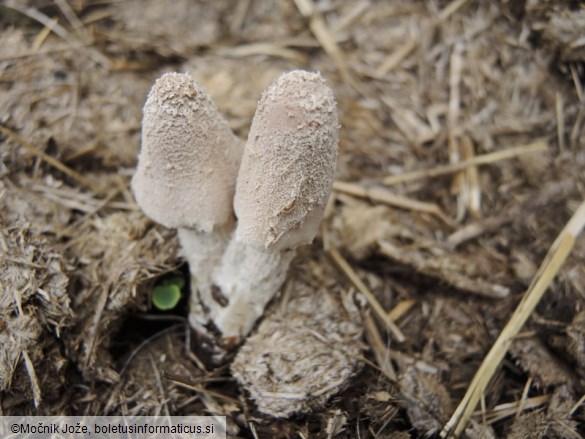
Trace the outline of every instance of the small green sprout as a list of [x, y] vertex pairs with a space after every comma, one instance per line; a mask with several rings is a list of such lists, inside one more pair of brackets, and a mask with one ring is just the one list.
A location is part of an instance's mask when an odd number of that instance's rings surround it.
[[154, 305], [158, 310], [165, 311], [170, 310], [176, 307], [181, 298], [181, 290], [185, 284], [184, 278], [180, 276], [175, 276], [163, 279], [153, 288], [151, 298]]

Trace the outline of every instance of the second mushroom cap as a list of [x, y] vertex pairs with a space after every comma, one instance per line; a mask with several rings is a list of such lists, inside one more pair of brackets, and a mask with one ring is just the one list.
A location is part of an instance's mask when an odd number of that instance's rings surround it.
[[339, 126], [334, 95], [320, 74], [296, 70], [283, 75], [263, 94], [254, 117], [238, 175], [234, 205], [238, 223], [236, 233], [237, 239], [259, 249], [282, 250], [311, 242], [315, 236], [330, 193], [336, 167], [337, 150]]

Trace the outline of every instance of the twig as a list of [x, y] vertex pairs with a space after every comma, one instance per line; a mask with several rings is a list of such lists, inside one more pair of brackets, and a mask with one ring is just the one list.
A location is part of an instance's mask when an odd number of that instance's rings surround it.
[[583, 87], [579, 78], [579, 75], [574, 63], [572, 63], [571, 65], [570, 63], [570, 68], [573, 81], [579, 101], [582, 103], [585, 101], [585, 95], [583, 89]]
[[293, 61], [299, 64], [308, 64], [308, 57], [298, 50], [291, 49], [275, 43], [259, 42], [261, 43], [252, 43], [231, 47], [227, 47], [221, 48], [216, 51], [217, 54], [223, 56], [236, 58], [240, 58], [249, 56], [260, 55], [279, 57]]
[[163, 370], [162, 375], [165, 379], [169, 380], [182, 387], [195, 391], [199, 393], [207, 394], [219, 399], [235, 404], [239, 405], [239, 401], [235, 399], [223, 394], [200, 386], [188, 379], [178, 375], [165, 370]]
[[346, 62], [344, 55], [334, 39], [323, 18], [316, 10], [312, 0], [293, 0], [296, 6], [303, 16], [309, 19], [309, 26], [312, 32], [327, 54], [332, 58], [338, 69], [344, 82], [350, 85], [363, 94], [360, 90], [361, 88], [351, 74]]
[[527, 401], [528, 393], [530, 389], [533, 380], [532, 377], [529, 377], [525, 385], [520, 399], [518, 402], [515, 415], [515, 418], [518, 418], [522, 413], [525, 408]]
[[256, 429], [254, 425], [250, 420], [248, 423], [248, 426], [254, 438], [255, 439], [259, 439], [259, 437], [256, 431]]
[[33, 364], [26, 350], [22, 350], [21, 354], [24, 360], [25, 365], [31, 384], [35, 408], [39, 408], [42, 402], [42, 396], [41, 389], [39, 384], [37, 375]]
[[400, 302], [395, 306], [388, 313], [389, 317], [394, 321], [397, 321], [403, 316], [416, 304], [416, 300], [412, 299], [408, 299]]
[[166, 398], [164, 387], [162, 383], [161, 376], [158, 369], [154, 359], [149, 352], [148, 357], [155, 378], [156, 384], [161, 398], [161, 402], [165, 410], [165, 415], [170, 416], [168, 405], [167, 396]]
[[563, 181], [549, 185], [540, 193], [529, 197], [526, 201], [512, 206], [508, 209], [495, 215], [485, 219], [471, 223], [451, 234], [446, 241], [450, 249], [454, 249], [458, 246], [467, 241], [499, 229], [504, 225], [517, 219], [526, 217], [527, 213], [532, 212], [550, 204], [556, 200], [563, 199], [575, 190], [575, 182], [572, 178]]
[[[477, 218], [481, 217], [481, 193], [480, 182], [477, 167], [475, 166], [471, 166], [465, 170], [464, 183], [465, 205], [472, 217]], [[464, 160], [469, 160], [473, 159], [474, 155], [473, 143], [470, 137], [465, 134], [461, 139], [460, 145], [462, 154]]]
[[557, 137], [559, 148], [561, 152], [565, 150], [565, 133], [564, 135], [565, 128], [564, 109], [564, 105], [563, 98], [561, 94], [557, 92], [555, 98], [555, 104], [557, 124]]
[[395, 324], [382, 307], [376, 298], [366, 285], [360, 279], [357, 274], [335, 247], [332, 246], [326, 251], [337, 266], [347, 277], [353, 284], [365, 297], [373, 311], [380, 320], [390, 331], [396, 340], [401, 343], [406, 339], [399, 327]]
[[456, 12], [466, 4], [468, 0], [454, 0], [442, 10], [441, 10], [439, 14], [439, 18], [442, 22], [443, 21], [450, 17], [450, 16]]
[[[443, 253], [443, 261], [437, 256], [433, 259], [427, 258], [425, 253], [414, 250], [404, 251], [404, 249], [386, 240], [378, 240], [378, 246], [380, 253], [397, 262], [411, 267], [418, 272], [429, 277], [441, 279], [458, 289], [487, 298], [494, 299], [500, 299], [508, 296], [510, 291], [507, 287], [477, 278], [471, 278], [467, 276], [459, 270], [449, 269], [445, 270], [445, 265], [452, 267], [457, 263], [461, 264], [466, 262], [464, 259], [455, 257], [447, 253]], [[446, 265], [444, 260], [449, 261]]]
[[251, 0], [242, 0], [237, 2], [232, 15], [232, 19], [230, 20], [229, 27], [230, 33], [235, 35], [240, 33], [242, 30], [251, 4]]
[[87, 179], [58, 160], [51, 156], [50, 156], [15, 132], [8, 128], [0, 125], [0, 132], [4, 134], [23, 146], [26, 150], [60, 171], [87, 187], [95, 193], [99, 193], [99, 191], [95, 185]]
[[[454, 132], [455, 129], [459, 120], [460, 107], [461, 103], [461, 94], [460, 85], [462, 76], [463, 64], [463, 55], [464, 46], [462, 42], [457, 42], [453, 48], [450, 59], [449, 93], [448, 115], [448, 127], [450, 132]], [[458, 151], [454, 150], [450, 149], [449, 154], [451, 162], [457, 161], [459, 157]]]
[[396, 382], [398, 378], [390, 360], [389, 351], [382, 338], [374, 321], [368, 312], [363, 312], [364, 316], [364, 326], [367, 340], [368, 340], [380, 369], [389, 380]]
[[583, 202], [555, 240], [533, 279], [523, 298], [517, 307], [509, 321], [503, 329], [477, 371], [464, 396], [456, 410], [441, 432], [441, 438], [459, 437], [467, 425], [481, 397], [484, 393], [491, 379], [514, 339], [550, 285], [573, 248], [577, 237], [585, 225], [585, 202]]
[[478, 156], [470, 160], [466, 160], [461, 162], [440, 166], [426, 170], [414, 171], [408, 173], [387, 177], [382, 181], [386, 185], [394, 185], [400, 183], [435, 177], [449, 174], [463, 170], [471, 166], [482, 165], [513, 158], [521, 155], [539, 152], [546, 151], [548, 146], [546, 140], [538, 140], [529, 144]]
[[408, 210], [418, 211], [432, 214], [436, 216], [448, 225], [453, 225], [454, 221], [442, 211], [439, 206], [433, 203], [429, 203], [398, 195], [391, 193], [387, 188], [371, 187], [367, 187], [354, 183], [335, 181], [333, 184], [333, 190], [336, 191], [363, 198]]
[[40, 11], [32, 7], [26, 7], [13, 3], [9, 5], [3, 5], [6, 7], [14, 10], [27, 17], [34, 20], [48, 28], [72, 46], [78, 45], [78, 42], [72, 39], [65, 28]]
[[[49, 26], [45, 26], [41, 31], [35, 38], [31, 46], [33, 51], [38, 51], [38, 50], [42, 45], [51, 32], [51, 28]], [[51, 25], [52, 25], [58, 22], [58, 18], [53, 18], [51, 21]]]
[[571, 409], [569, 413], [570, 416], [573, 416], [574, 414], [581, 405], [585, 403], [585, 393], [575, 404]]
[[374, 78], [379, 79], [383, 78], [385, 75], [398, 66], [418, 45], [418, 41], [416, 38], [410, 37], [404, 44], [399, 47], [386, 58], [379, 66], [375, 71], [373, 75]]
[[34, 50], [22, 51], [17, 53], [11, 54], [4, 54], [0, 55], [0, 62], [19, 59], [29, 57], [46, 55], [47, 54], [61, 53], [62, 52], [80, 50], [85, 49], [87, 45], [76, 46], [76, 47], [68, 45], [60, 45], [47, 50], [39, 51]]
[[54, 0], [57, 5], [63, 14], [77, 33], [80, 38], [86, 42], [89, 42], [91, 39], [84, 25], [78, 17], [72, 8], [66, 0]]
[[[496, 406], [490, 411], [486, 413], [486, 423], [491, 424], [498, 422], [504, 419], [517, 414], [520, 407], [520, 405], [523, 411], [530, 410], [540, 406], [544, 404], [550, 400], [550, 395], [542, 395], [534, 397], [522, 399], [524, 400], [510, 403], [504, 403]], [[481, 411], [476, 411], [473, 415], [478, 416], [482, 414]]]
[[336, 22], [331, 26], [331, 30], [333, 34], [338, 34], [348, 29], [349, 28], [362, 17], [364, 13], [370, 9], [372, 5], [369, 0], [361, 0], [354, 4], [352, 8], [347, 11], [344, 15], [340, 16]]
[[[570, 135], [570, 143], [572, 148], [575, 149], [580, 145], [580, 138], [581, 128], [585, 119], [585, 105], [582, 104], [579, 109], [572, 128]], [[582, 103], [585, 103], [583, 100]]]
[[85, 342], [85, 357], [83, 360], [83, 365], [84, 369], [87, 369], [90, 363], [93, 352], [96, 345], [96, 341], [98, 337], [98, 327], [111, 290], [108, 288], [103, 288], [94, 309], [94, 315], [88, 327], [87, 332], [83, 331], [80, 333], [84, 334], [88, 334], [89, 339]]
[[[4, 4], [4, 6], [14, 10], [38, 22], [49, 29], [64, 40], [74, 48], [78, 48], [85, 45], [90, 46], [91, 41], [81, 42], [71, 38], [69, 33], [65, 28], [37, 9], [31, 7], [27, 8], [13, 3], [9, 6]], [[90, 47], [87, 53], [96, 62], [106, 67], [110, 67], [110, 62], [108, 58], [94, 48]]]

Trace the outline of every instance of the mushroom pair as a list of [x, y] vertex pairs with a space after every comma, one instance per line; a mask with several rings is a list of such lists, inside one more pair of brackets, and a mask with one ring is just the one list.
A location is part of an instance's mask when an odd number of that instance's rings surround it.
[[142, 127], [142, 145], [136, 173], [131, 183], [138, 203], [148, 217], [168, 228], [177, 228], [184, 255], [189, 264], [192, 285], [189, 320], [193, 327], [204, 330], [211, 322], [226, 340], [237, 341], [246, 336], [263, 313], [265, 307], [283, 283], [297, 246], [311, 242], [315, 236], [330, 193], [335, 171], [339, 127], [334, 96], [319, 74], [295, 71], [283, 75], [264, 92], [258, 105], [246, 145], [235, 136], [209, 96], [188, 74], [168, 73], [157, 80], [150, 92], [144, 108]]

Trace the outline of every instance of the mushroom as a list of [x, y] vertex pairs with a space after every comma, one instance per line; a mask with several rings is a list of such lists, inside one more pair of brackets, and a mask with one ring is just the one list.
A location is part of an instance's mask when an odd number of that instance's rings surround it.
[[222, 305], [211, 309], [210, 316], [225, 340], [236, 341], [247, 335], [263, 312], [265, 307], [283, 283], [297, 246], [309, 243], [314, 239], [330, 193], [336, 167], [339, 128], [334, 95], [320, 74], [301, 71], [293, 71], [281, 76], [262, 96], [254, 117], [237, 178], [234, 206], [238, 222], [236, 230], [217, 269], [213, 274], [213, 283], [222, 294]]
[[[192, 290], [189, 320], [193, 328], [204, 330], [211, 321], [226, 340], [236, 341], [248, 334], [268, 303], [283, 283], [297, 246], [311, 242], [315, 236], [330, 193], [335, 171], [339, 127], [334, 96], [319, 74], [294, 71], [280, 77], [263, 95], [259, 103], [242, 158], [242, 142], [233, 134], [209, 97], [188, 74], [168, 73], [157, 80], [150, 92], [144, 108], [141, 152], [132, 185], [138, 204], [150, 218], [167, 227], [177, 228], [184, 255], [190, 265]], [[234, 234], [232, 199], [238, 224]]]
[[157, 80], [151, 89], [143, 110], [142, 133], [142, 143], [136, 172], [132, 180], [132, 188], [138, 203], [147, 216], [166, 227], [177, 228], [184, 255], [190, 266], [192, 288], [190, 322], [192, 326], [201, 328], [207, 321], [205, 303], [212, 302], [211, 272], [220, 260], [234, 226], [232, 201], [243, 143], [231, 131], [226, 120], [220, 115], [215, 105], [203, 89], [188, 74], [168, 73]]

